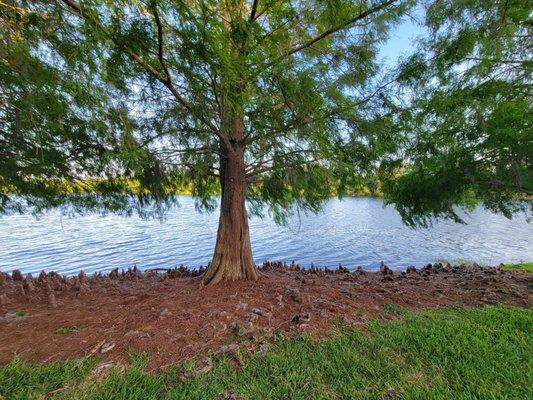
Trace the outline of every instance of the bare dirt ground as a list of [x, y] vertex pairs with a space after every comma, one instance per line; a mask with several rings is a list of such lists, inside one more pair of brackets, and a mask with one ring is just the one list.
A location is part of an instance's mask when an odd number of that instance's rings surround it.
[[452, 305], [475, 306], [486, 304], [506, 304], [527, 307], [533, 306], [533, 274], [489, 268], [435, 264], [417, 270], [410, 266], [406, 272], [393, 272], [383, 265], [380, 272], [370, 273], [359, 269], [352, 273], [341, 267], [334, 271], [306, 270], [277, 263], [265, 263], [261, 268], [260, 280], [253, 282], [240, 281], [204, 287], [197, 272], [179, 268], [161, 272], [150, 271], [143, 273], [135, 269], [103, 275], [85, 276], [82, 272], [78, 277], [66, 278], [54, 273], [42, 274], [38, 277], [0, 273], [0, 362], [8, 362], [16, 356], [31, 362], [49, 362], [84, 356], [122, 363], [128, 362], [128, 353], [147, 353], [152, 371], [186, 360], [232, 352], [239, 347], [261, 351], [271, 338], [279, 333], [295, 336], [307, 333], [320, 338], [338, 323], [350, 324], [362, 327], [372, 317], [386, 319], [395, 318], [394, 313], [387, 312], [387, 304], [414, 309], [428, 309]]

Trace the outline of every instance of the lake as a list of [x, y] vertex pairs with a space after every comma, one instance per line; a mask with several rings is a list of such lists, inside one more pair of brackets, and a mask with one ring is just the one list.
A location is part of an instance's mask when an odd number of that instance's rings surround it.
[[[267, 260], [295, 261], [306, 267], [310, 265], [334, 267], [340, 264], [352, 268], [360, 265], [370, 270], [378, 268], [381, 259], [393, 268], [403, 268], [409, 265], [419, 266], [436, 261], [473, 261], [483, 264], [495, 265], [501, 262], [533, 261], [533, 227], [522, 215], [510, 220], [480, 208], [466, 216], [467, 226], [444, 220], [427, 229], [413, 229], [403, 225], [397, 212], [391, 207], [384, 207], [381, 199], [365, 198], [348, 198], [343, 200], [333, 199], [325, 203], [322, 214], [294, 217], [286, 228], [275, 225], [271, 218], [251, 218], [250, 226], [253, 251], [257, 263]], [[19, 269], [26, 273], [54, 270], [67, 275], [75, 274], [81, 269], [88, 273], [128, 267], [135, 265], [142, 269], [157, 267], [172, 267], [182, 264], [192, 267], [206, 265], [210, 260], [214, 247], [219, 210], [211, 214], [202, 214], [195, 211], [194, 200], [187, 196], [180, 196], [180, 205], [170, 210], [163, 221], [156, 219], [148, 220], [137, 217], [105, 216], [93, 215], [66, 217], [57, 212], [46, 213], [37, 219], [30, 215], [12, 215], [0, 217], [0, 271]]]

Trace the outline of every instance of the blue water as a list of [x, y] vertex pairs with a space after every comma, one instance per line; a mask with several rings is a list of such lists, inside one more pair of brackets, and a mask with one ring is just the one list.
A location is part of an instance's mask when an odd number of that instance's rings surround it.
[[[391, 207], [384, 207], [381, 199], [349, 198], [341, 201], [333, 199], [326, 203], [322, 213], [292, 219], [287, 227], [279, 227], [269, 218], [251, 218], [250, 225], [254, 258], [259, 263], [266, 259], [273, 260], [296, 261], [305, 266], [336, 266], [340, 263], [351, 268], [360, 265], [370, 269], [378, 268], [381, 259], [393, 267], [417, 266], [436, 261], [471, 261], [493, 265], [503, 262], [533, 261], [533, 224], [528, 223], [523, 216], [510, 220], [479, 208], [465, 218], [469, 225], [462, 225], [450, 222], [438, 222], [432, 228], [414, 230], [403, 225], [397, 212]], [[138, 217], [102, 216], [94, 215], [66, 217], [57, 212], [48, 213], [37, 219], [29, 215], [13, 215], [0, 217], [0, 271], [10, 271], [16, 269], [33, 273], [54, 270], [66, 274], [73, 274], [83, 268], [86, 272], [103, 271], [136, 265], [140, 268], [171, 267], [182, 264], [194, 267], [207, 264], [213, 251], [219, 213], [201, 214], [196, 212], [193, 198], [181, 196], [180, 206], [168, 211], [165, 220], [145, 220]]]

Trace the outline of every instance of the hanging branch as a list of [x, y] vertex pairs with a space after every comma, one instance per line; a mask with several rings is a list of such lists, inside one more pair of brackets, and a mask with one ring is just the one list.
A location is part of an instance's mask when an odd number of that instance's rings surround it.
[[259, 75], [269, 68], [277, 64], [284, 59], [292, 55], [310, 47], [316, 43], [334, 34], [339, 31], [350, 27], [355, 23], [363, 19], [388, 7], [399, 0], [389, 0], [377, 5], [355, 16], [341, 24], [327, 30], [321, 34], [310, 40], [286, 52], [271, 62], [256, 75]]
[[282, 55], [278, 60], [279, 61], [287, 57], [300, 51], [310, 47], [314, 44], [327, 37], [341, 30], [351, 26], [356, 22], [361, 20], [369, 16], [386, 8], [398, 0], [389, 0], [388, 2], [382, 3], [371, 8], [363, 12], [340, 25], [334, 27], [327, 30], [321, 34], [305, 43], [298, 46], [290, 50]]
[[72, 0], [61, 0], [70, 10], [80, 17], [96, 26], [106, 34], [114, 44], [119, 45], [136, 63], [142, 67], [151, 75], [165, 86], [172, 94], [177, 101], [181, 105], [197, 118], [208, 126], [216, 136], [230, 148], [228, 139], [220, 131], [217, 127], [200, 115], [196, 113], [193, 107], [177, 90], [173, 83], [169, 72], [164, 61], [163, 52], [163, 33], [161, 20], [156, 8], [153, 8], [158, 34], [158, 59], [163, 69], [163, 74], [129, 47], [119, 42], [118, 38], [104, 26], [99, 20], [84, 13], [80, 4]]

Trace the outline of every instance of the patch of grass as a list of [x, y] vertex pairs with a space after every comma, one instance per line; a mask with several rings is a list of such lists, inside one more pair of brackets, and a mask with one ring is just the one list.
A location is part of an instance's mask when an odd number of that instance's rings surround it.
[[17, 359], [6, 365], [0, 366], [0, 399], [4, 400], [26, 400], [44, 398], [49, 398], [45, 396], [70, 385], [74, 385], [95, 367], [95, 362], [87, 359], [74, 360], [66, 362], [56, 363], [51, 363], [44, 365], [31, 365]]
[[27, 315], [28, 314], [24, 311], [16, 311], [15, 314], [17, 317], [23, 317]]
[[[364, 333], [351, 328], [340, 330], [319, 344], [307, 338], [282, 340], [271, 346], [266, 354], [245, 354], [243, 366], [238, 372], [231, 368], [229, 360], [224, 358], [215, 362], [210, 373], [183, 381], [178, 378], [186, 366], [182, 365], [157, 374], [145, 374], [145, 357], [134, 358], [131, 365], [124, 370], [117, 369], [90, 385], [76, 385], [90, 369], [83, 361], [41, 366], [32, 366], [16, 361], [0, 367], [0, 394], [7, 399], [35, 398], [40, 394], [46, 398], [92, 400], [116, 399], [120, 400], [151, 399], [177, 400], [182, 399], [217, 399], [227, 390], [239, 395], [243, 399], [378, 399], [389, 398], [416, 399], [533, 399], [533, 310], [505, 307], [489, 307], [473, 309], [451, 308], [419, 313], [394, 308], [390, 311], [402, 310], [402, 319], [391, 322], [371, 321]], [[52, 391], [66, 384], [70, 384], [69, 389], [50, 395]]]
[[71, 325], [69, 326], [62, 326], [54, 330], [55, 335], [56, 334], [65, 335], [69, 333], [73, 332], [77, 330], [77, 326], [75, 325]]
[[507, 264], [503, 264], [503, 269], [510, 270], [519, 270], [531, 273], [533, 273], [533, 262], [525, 262], [527, 263]]
[[395, 304], [388, 303], [383, 305], [383, 310], [390, 314], [398, 315], [400, 316], [405, 315], [410, 312], [410, 311], [406, 309]]

